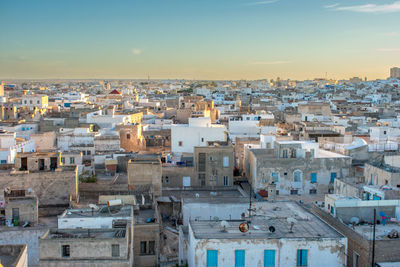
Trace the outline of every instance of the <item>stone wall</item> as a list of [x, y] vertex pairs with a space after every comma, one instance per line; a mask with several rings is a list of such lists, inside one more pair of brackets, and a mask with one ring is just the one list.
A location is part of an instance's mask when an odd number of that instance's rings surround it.
[[78, 200], [78, 187], [77, 174], [76, 170], [64, 170], [58, 169], [53, 172], [49, 171], [37, 172], [14, 171], [10, 172], [5, 171], [0, 173], [0, 188], [4, 188], [8, 187], [18, 189], [25, 189], [32, 188], [39, 200], [39, 206], [44, 205], [48, 205], [69, 204], [71, 198], [74, 202]]

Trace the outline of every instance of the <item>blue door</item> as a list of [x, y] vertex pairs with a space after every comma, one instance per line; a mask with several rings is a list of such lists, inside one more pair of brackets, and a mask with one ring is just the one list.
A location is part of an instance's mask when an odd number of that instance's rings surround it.
[[245, 267], [245, 250], [235, 250], [235, 267]]
[[338, 173], [332, 172], [331, 174], [331, 178], [330, 182], [333, 183], [334, 183], [335, 178], [336, 180], [337, 174]]
[[218, 265], [218, 251], [216, 250], [207, 250], [207, 267], [217, 267]]

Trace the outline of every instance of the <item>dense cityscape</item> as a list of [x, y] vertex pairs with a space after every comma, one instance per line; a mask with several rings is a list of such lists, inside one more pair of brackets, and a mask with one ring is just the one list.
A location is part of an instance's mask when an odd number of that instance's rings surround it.
[[400, 1], [331, 0], [220, 0], [216, 1], [164, 0], [84, 0], [2, 0], [0, 4], [0, 183], [0, 267], [400, 267], [400, 37]]

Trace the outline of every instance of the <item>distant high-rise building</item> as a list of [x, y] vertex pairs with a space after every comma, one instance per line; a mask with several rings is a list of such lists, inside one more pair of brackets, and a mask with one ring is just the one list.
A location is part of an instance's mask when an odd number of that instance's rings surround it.
[[398, 67], [394, 67], [390, 69], [390, 78], [400, 78], [400, 68]]

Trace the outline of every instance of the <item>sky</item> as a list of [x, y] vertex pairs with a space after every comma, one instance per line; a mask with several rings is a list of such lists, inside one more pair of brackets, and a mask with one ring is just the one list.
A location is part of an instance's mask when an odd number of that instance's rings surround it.
[[400, 66], [400, 1], [392, 0], [106, 0], [0, 0], [0, 79], [92, 79], [134, 79], [138, 78], [171, 79], [209, 79], [222, 80], [287, 78], [300, 80], [318, 78], [344, 79], [356, 76], [371, 79], [388, 78], [390, 67]]

